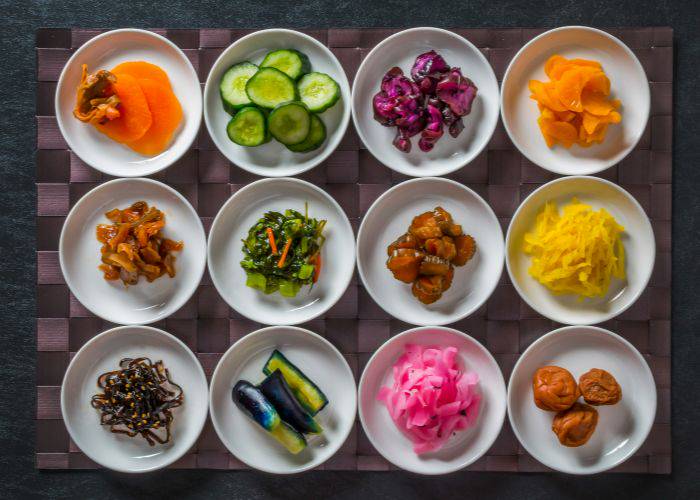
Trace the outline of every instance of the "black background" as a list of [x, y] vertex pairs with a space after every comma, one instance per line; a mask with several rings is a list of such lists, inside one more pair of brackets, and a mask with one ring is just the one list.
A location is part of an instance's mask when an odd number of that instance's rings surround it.
[[[700, 262], [696, 254], [700, 221], [700, 151], [700, 40], [699, 1], [578, 0], [484, 1], [465, 0], [430, 2], [382, 0], [366, 1], [251, 1], [235, 0], [201, 1], [77, 2], [0, 0], [1, 47], [0, 114], [0, 289], [2, 293], [0, 345], [0, 497], [71, 497], [180, 496], [256, 498], [263, 497], [363, 497], [382, 498], [444, 497], [515, 498], [603, 497], [700, 498], [700, 473], [697, 431], [700, 414], [698, 390], [700, 335], [696, 328], [700, 303], [696, 283]], [[552, 27], [577, 23], [597, 27], [640, 26], [672, 26], [675, 31], [673, 226], [673, 475], [667, 476], [612, 474], [581, 478], [552, 474], [455, 473], [441, 478], [424, 478], [401, 472], [312, 472], [294, 477], [278, 477], [254, 472], [194, 471], [166, 471], [139, 476], [93, 471], [77, 472], [37, 471], [34, 467], [35, 253], [35, 115], [34, 96], [35, 66], [34, 39], [37, 27], [248, 28], [285, 27], [297, 28], [358, 27]]]

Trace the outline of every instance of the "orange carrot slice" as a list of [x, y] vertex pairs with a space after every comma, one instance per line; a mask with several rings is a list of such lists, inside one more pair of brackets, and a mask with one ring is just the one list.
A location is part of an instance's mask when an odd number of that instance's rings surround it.
[[163, 84], [170, 88], [171, 84], [167, 73], [157, 65], [143, 61], [130, 61], [119, 64], [110, 71], [115, 74], [118, 73], [129, 74], [138, 80], [146, 78], [147, 79], [154, 80]]
[[590, 91], [585, 87], [581, 95], [581, 102], [584, 110], [591, 114], [599, 116], [605, 116], [615, 109], [612, 101], [608, 100], [602, 93]]
[[181, 106], [177, 98], [169, 87], [158, 81], [145, 78], [137, 80], [146, 98], [151, 113], [153, 117], [152, 125], [144, 135], [138, 139], [127, 143], [130, 148], [141, 154], [149, 156], [160, 154], [167, 148], [175, 132], [181, 123], [183, 114]]
[[112, 85], [120, 101], [119, 109], [120, 117], [102, 124], [94, 124], [98, 130], [117, 142], [124, 143], [130, 142], [140, 139], [151, 127], [153, 120], [146, 97], [136, 79], [129, 75], [121, 74], [117, 76], [117, 82]]

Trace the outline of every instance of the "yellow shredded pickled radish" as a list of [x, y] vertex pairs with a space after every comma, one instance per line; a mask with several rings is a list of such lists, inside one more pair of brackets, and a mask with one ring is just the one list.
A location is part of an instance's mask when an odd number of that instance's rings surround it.
[[576, 294], [580, 299], [606, 296], [612, 277], [625, 280], [625, 258], [624, 247], [620, 237], [624, 229], [603, 207], [596, 212], [592, 207], [573, 198], [571, 202], [563, 207], [561, 216], [555, 202], [549, 201], [537, 217], [534, 230], [525, 235], [523, 248], [525, 253], [533, 257], [528, 273], [556, 295], [565, 294]]

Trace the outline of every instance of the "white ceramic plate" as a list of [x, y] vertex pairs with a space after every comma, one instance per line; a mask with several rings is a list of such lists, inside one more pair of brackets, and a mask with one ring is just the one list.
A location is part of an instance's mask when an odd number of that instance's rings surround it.
[[[55, 98], [56, 117], [60, 129], [70, 149], [90, 166], [109, 175], [121, 177], [137, 177], [149, 175], [169, 167], [189, 149], [197, 135], [201, 123], [202, 107], [201, 90], [197, 75], [190, 61], [177, 46], [165, 38], [152, 32], [138, 29], [120, 29], [101, 34], [88, 41], [73, 54], [60, 75]], [[146, 157], [109, 138], [90, 125], [81, 122], [72, 115], [76, 100], [76, 90], [80, 82], [82, 64], [87, 64], [90, 72], [100, 69], [109, 69], [125, 61], [146, 61], [160, 66], [168, 75], [174, 92], [182, 106], [183, 120], [170, 145], [163, 153], [153, 157]]]
[[[403, 174], [416, 177], [441, 176], [455, 171], [468, 164], [485, 148], [494, 132], [498, 120], [499, 94], [498, 84], [491, 66], [478, 48], [464, 38], [452, 32], [437, 28], [422, 27], [405, 30], [391, 36], [380, 43], [365, 57], [359, 68], [353, 84], [353, 120], [358, 134], [371, 153], [386, 166]], [[397, 129], [383, 126], [373, 118], [372, 98], [379, 90], [381, 80], [388, 70], [397, 65], [408, 76], [417, 56], [432, 49], [439, 53], [451, 67], [461, 67], [465, 77], [471, 79], [479, 89], [470, 114], [463, 118], [465, 128], [457, 138], [453, 138], [446, 132], [431, 152], [425, 153], [418, 148], [418, 136], [412, 138], [411, 153], [405, 154], [392, 145]]]
[[[161, 330], [145, 326], [122, 326], [103, 332], [86, 343], [74, 356], [66, 372], [61, 389], [61, 409], [64, 422], [73, 441], [87, 456], [102, 466], [121, 472], [148, 472], [168, 466], [188, 452], [195, 443], [203, 428], [208, 411], [207, 400], [208, 388], [204, 372], [199, 362], [191, 350], [177, 338]], [[172, 410], [174, 418], [171, 428], [172, 438], [168, 444], [150, 446], [142, 436], [129, 437], [125, 435], [111, 433], [108, 427], [100, 425], [100, 412], [91, 406], [91, 397], [99, 392], [97, 380], [102, 373], [119, 369], [119, 361], [124, 358], [134, 358], [146, 356], [154, 362], [161, 360], [170, 373], [171, 380], [183, 389], [185, 404]]]
[[[655, 417], [657, 400], [655, 382], [648, 366], [642, 355], [626, 340], [611, 332], [600, 328], [587, 326], [571, 326], [555, 330], [538, 339], [523, 353], [513, 369], [508, 388], [508, 411], [510, 422], [516, 436], [528, 453], [545, 465], [560, 472], [575, 474], [592, 474], [604, 471], [619, 465], [635, 453], [647, 438]], [[601, 368], [612, 374], [622, 388], [622, 400], [615, 405], [595, 407], [600, 415], [595, 432], [585, 445], [575, 448], [562, 446], [551, 428], [555, 413], [544, 411], [535, 406], [532, 388], [532, 377], [537, 369], [548, 365], [559, 366], [569, 370], [576, 380], [592, 368]]]
[[[294, 176], [311, 169], [322, 162], [335, 150], [345, 133], [350, 117], [350, 86], [344, 71], [338, 60], [329, 49], [312, 37], [296, 31], [283, 29], [269, 29], [256, 32], [241, 38], [228, 47], [215, 62], [208, 76], [204, 92], [204, 119], [211, 138], [218, 148], [231, 162], [247, 171], [261, 176], [270, 177]], [[262, 146], [246, 148], [233, 143], [227, 136], [226, 127], [232, 117], [223, 108], [219, 91], [219, 83], [224, 73], [234, 64], [245, 61], [260, 64], [267, 53], [273, 50], [293, 48], [307, 55], [311, 64], [312, 71], [325, 73], [332, 77], [340, 86], [341, 98], [334, 106], [319, 115], [327, 129], [327, 139], [319, 149], [306, 153], [295, 153], [290, 151], [282, 144], [274, 140]]]
[[[359, 393], [359, 417], [364, 430], [371, 443], [383, 457], [398, 467], [415, 473], [431, 475], [444, 474], [464, 468], [477, 460], [487, 452], [501, 431], [506, 411], [506, 387], [500, 368], [493, 357], [484, 346], [467, 334], [445, 327], [419, 327], [404, 332], [391, 338], [378, 349], [369, 360], [360, 380]], [[405, 344], [446, 347], [453, 346], [458, 349], [458, 361], [465, 370], [476, 372], [479, 376], [478, 390], [482, 397], [478, 416], [474, 427], [460, 431], [448, 441], [441, 450], [417, 456], [413, 451], [413, 445], [392, 420], [384, 403], [376, 399], [381, 386], [391, 386], [393, 382], [392, 368], [397, 359], [405, 353]]]
[[[321, 189], [307, 182], [291, 178], [263, 179], [252, 183], [236, 192], [223, 206], [215, 218], [210, 232], [208, 244], [208, 267], [213, 282], [220, 294], [232, 308], [241, 314], [258, 323], [284, 325], [299, 324], [320, 316], [336, 303], [346, 290], [351, 280], [355, 263], [355, 241], [352, 229], [344, 211], [331, 196]], [[309, 217], [328, 220], [323, 233], [327, 237], [322, 249], [322, 269], [318, 282], [312, 287], [303, 287], [295, 298], [286, 298], [277, 293], [267, 295], [257, 290], [246, 286], [246, 273], [241, 267], [243, 240], [247, 237], [249, 229], [268, 211], [277, 211], [282, 213], [287, 209], [294, 209], [303, 214], [307, 201]]]
[[[504, 253], [503, 234], [497, 218], [487, 203], [476, 193], [467, 187], [454, 181], [438, 178], [424, 178], [406, 181], [391, 188], [376, 200], [364, 217], [358, 233], [358, 268], [361, 279], [370, 296], [388, 313], [403, 321], [418, 325], [442, 325], [455, 322], [470, 315], [485, 303], [497, 285], [503, 269]], [[455, 223], [461, 224], [465, 233], [473, 235], [477, 247], [476, 254], [465, 266], [456, 267], [452, 286], [438, 301], [429, 305], [422, 304], [412, 294], [410, 285], [396, 280], [386, 266], [388, 245], [407, 231], [413, 218], [423, 212], [431, 210], [439, 205], [452, 214]]]
[[[577, 176], [557, 179], [540, 187], [524, 200], [512, 218], [506, 237], [506, 262], [509, 275], [514, 286], [525, 302], [539, 313], [554, 321], [565, 324], [594, 324], [606, 321], [622, 313], [636, 301], [649, 283], [655, 260], [655, 245], [654, 234], [648, 218], [639, 203], [625, 190], [613, 183], [596, 177], [583, 177]], [[625, 249], [626, 281], [613, 278], [606, 297], [587, 299], [581, 302], [573, 295], [555, 295], [528, 274], [532, 258], [525, 254], [522, 249], [524, 235], [533, 229], [537, 216], [548, 201], [554, 201], [560, 209], [574, 197], [592, 206], [594, 210], [605, 208], [625, 230], [621, 237]]]
[[[205, 268], [206, 254], [206, 239], [203, 227], [195, 210], [181, 194], [164, 184], [150, 179], [116, 179], [96, 187], [81, 198], [69, 213], [63, 226], [59, 243], [59, 259], [64, 278], [74, 296], [94, 314], [108, 321], [119, 324], [148, 324], [167, 317], [178, 310], [192, 295], [199, 284]], [[176, 254], [176, 277], [163, 276], [150, 283], [144, 277], [140, 277], [138, 284], [126, 287], [120, 280], [106, 281], [99, 269], [101, 243], [97, 240], [95, 232], [97, 224], [110, 223], [104, 213], [115, 208], [124, 209], [140, 199], [164, 212], [166, 217], [166, 225], [162, 232], [165, 237], [184, 242], [184, 249]]]
[[[356, 387], [352, 372], [343, 355], [325, 339], [307, 329], [288, 327], [267, 327], [249, 334], [234, 344], [221, 358], [212, 377], [209, 403], [213, 425], [219, 437], [232, 454], [249, 466], [269, 473], [282, 474], [298, 473], [318, 466], [334, 455], [346, 440], [353, 427], [357, 410]], [[237, 381], [244, 379], [256, 385], [265, 379], [262, 369], [274, 348], [278, 350], [317, 384], [330, 401], [315, 417], [324, 429], [322, 436], [307, 437], [309, 445], [297, 455], [293, 455], [271, 437], [255, 422], [233, 403], [232, 390]]]
[[[504, 74], [501, 97], [501, 114], [506, 131], [515, 145], [529, 160], [543, 168], [564, 175], [587, 175], [597, 173], [618, 163], [632, 151], [644, 132], [650, 111], [650, 93], [646, 75], [639, 61], [630, 49], [614, 36], [597, 29], [580, 26], [571, 26], [553, 29], [529, 41], [515, 56]], [[556, 53], [567, 58], [581, 58], [599, 61], [611, 82], [611, 96], [622, 100], [622, 122], [609, 127], [603, 143], [584, 148], [575, 145], [568, 149], [558, 145], [548, 148], [537, 124], [539, 113], [536, 101], [529, 98], [528, 80], [549, 81], [544, 72], [544, 65], [548, 58]]]

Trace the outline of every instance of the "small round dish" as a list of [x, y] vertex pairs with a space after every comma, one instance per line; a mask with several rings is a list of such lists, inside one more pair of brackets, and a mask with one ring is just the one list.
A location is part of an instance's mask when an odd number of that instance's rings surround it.
[[[76, 353], [68, 367], [61, 388], [61, 409], [64, 422], [73, 442], [90, 458], [102, 466], [119, 472], [136, 473], [150, 472], [168, 466], [180, 458], [192, 448], [203, 428], [208, 412], [207, 399], [208, 389], [205, 374], [198, 360], [191, 350], [177, 338], [162, 330], [145, 326], [122, 326], [105, 331], [90, 340]], [[90, 406], [92, 396], [98, 393], [97, 378], [103, 373], [119, 369], [119, 361], [124, 358], [134, 358], [146, 356], [154, 362], [161, 360], [169, 371], [171, 380], [183, 389], [184, 404], [172, 410], [174, 418], [171, 426], [172, 436], [168, 444], [150, 446], [145, 439], [138, 435], [132, 438], [122, 434], [110, 433], [109, 427], [100, 425], [100, 412]]]
[[[100, 185], [89, 192], [78, 201], [68, 215], [62, 229], [59, 244], [59, 261], [64, 278], [73, 295], [92, 313], [108, 321], [118, 324], [147, 324], [166, 318], [183, 306], [195, 291], [201, 280], [205, 268], [206, 254], [206, 237], [199, 217], [188, 201], [177, 191], [155, 180], [141, 178], [137, 179], [116, 179]], [[107, 282], [99, 268], [101, 243], [97, 240], [95, 232], [97, 224], [110, 223], [104, 213], [115, 208], [125, 208], [141, 200], [163, 211], [167, 222], [162, 234], [171, 239], [184, 242], [183, 250], [175, 253], [175, 278], [163, 276], [150, 283], [142, 276], [137, 285], [126, 286], [119, 280]]]
[[[325, 160], [337, 147], [344, 135], [350, 118], [351, 96], [347, 77], [341, 65], [333, 53], [316, 39], [297, 31], [282, 29], [266, 29], [242, 37], [227, 48], [214, 63], [207, 79], [204, 91], [204, 119], [209, 134], [219, 150], [234, 164], [251, 173], [266, 177], [281, 177], [297, 175], [313, 168]], [[312, 71], [326, 73], [340, 85], [341, 97], [335, 105], [319, 115], [326, 126], [328, 135], [326, 141], [319, 149], [306, 153], [294, 153], [275, 140], [258, 147], [245, 147], [237, 145], [228, 138], [226, 128], [231, 116], [223, 108], [219, 88], [220, 81], [225, 72], [234, 64], [245, 61], [259, 64], [267, 53], [273, 50], [294, 48], [308, 56]]]
[[[497, 218], [485, 200], [469, 188], [455, 181], [439, 178], [411, 179], [393, 187], [380, 196], [369, 209], [363, 219], [358, 234], [358, 271], [365, 288], [376, 303], [388, 313], [400, 320], [417, 325], [442, 325], [452, 323], [470, 315], [486, 302], [497, 285], [503, 269], [504, 255], [503, 234]], [[455, 223], [462, 225], [464, 233], [474, 236], [477, 249], [474, 257], [464, 267], [456, 267], [452, 285], [437, 302], [427, 305], [423, 304], [411, 294], [411, 285], [396, 280], [386, 266], [387, 246], [406, 232], [413, 218], [423, 212], [433, 210], [438, 205], [451, 213]]]
[[[232, 454], [249, 466], [272, 474], [290, 474], [302, 472], [318, 466], [334, 455], [343, 444], [353, 428], [357, 410], [356, 387], [352, 371], [342, 354], [324, 338], [306, 329], [287, 326], [275, 326], [261, 329], [247, 335], [228, 349], [219, 362], [212, 376], [209, 403], [212, 423], [220, 439]], [[262, 370], [273, 349], [278, 350], [308, 377], [317, 384], [327, 397], [329, 402], [314, 418], [324, 428], [321, 436], [307, 437], [308, 447], [296, 455], [291, 454], [272, 438], [255, 422], [235, 405], [232, 399], [232, 390], [237, 381], [244, 379], [255, 385], [265, 378]]]
[[[361, 377], [358, 391], [360, 420], [365, 433], [372, 444], [383, 457], [398, 467], [419, 474], [434, 475], [445, 474], [459, 470], [476, 461], [488, 451], [501, 431], [506, 411], [506, 388], [503, 376], [496, 361], [486, 348], [469, 335], [450, 328], [428, 326], [407, 330], [389, 339], [370, 358]], [[398, 358], [404, 354], [406, 344], [447, 347], [452, 345], [458, 349], [458, 359], [463, 369], [476, 372], [479, 376], [478, 390], [481, 396], [479, 413], [474, 427], [458, 432], [445, 445], [441, 450], [420, 455], [414, 454], [412, 442], [395, 426], [386, 407], [377, 397], [381, 386], [391, 386], [393, 379], [392, 367]]]
[[[535, 341], [521, 356], [514, 367], [508, 386], [508, 413], [511, 426], [516, 436], [527, 452], [546, 466], [558, 471], [573, 474], [595, 474], [615, 467], [633, 455], [646, 440], [655, 418], [657, 401], [655, 383], [650, 369], [643, 357], [628, 341], [607, 330], [590, 326], [569, 326], [552, 331]], [[585, 445], [575, 448], [562, 447], [551, 428], [555, 413], [538, 409], [533, 401], [532, 378], [538, 368], [552, 365], [565, 368], [577, 379], [592, 368], [601, 368], [611, 373], [622, 387], [622, 400], [615, 405], [595, 407], [600, 415], [594, 434]]]
[[[352, 95], [353, 104], [352, 111], [354, 124], [359, 136], [370, 152], [383, 164], [400, 173], [413, 177], [442, 176], [458, 170], [468, 164], [485, 148], [494, 132], [498, 120], [499, 88], [493, 69], [479, 49], [466, 39], [450, 31], [438, 28], [420, 27], [405, 30], [390, 36], [373, 48], [360, 65], [354, 80]], [[396, 135], [396, 128], [383, 126], [375, 120], [372, 103], [373, 96], [378, 92], [383, 77], [390, 68], [397, 66], [408, 76], [417, 56], [432, 49], [436, 50], [450, 66], [461, 68], [465, 77], [471, 79], [479, 90], [470, 114], [463, 118], [465, 128], [457, 138], [453, 138], [446, 132], [431, 151], [426, 153], [417, 148], [418, 137], [412, 138], [413, 146], [408, 154], [399, 151], [392, 143]]]
[[[636, 301], [647, 286], [653, 270], [655, 259], [655, 241], [652, 227], [641, 205], [626, 191], [616, 184], [596, 177], [572, 176], [554, 180], [538, 188], [523, 201], [512, 218], [506, 237], [506, 265], [512, 283], [524, 301], [541, 315], [559, 323], [586, 325], [604, 322], [622, 313]], [[522, 251], [524, 235], [533, 229], [538, 214], [548, 201], [554, 201], [560, 209], [575, 197], [596, 209], [605, 208], [625, 230], [621, 236], [625, 251], [626, 281], [613, 279], [608, 292], [604, 297], [580, 300], [574, 295], [555, 295], [527, 273], [532, 259]]]
[[[503, 77], [501, 96], [501, 115], [507, 133], [520, 152], [532, 162], [549, 171], [564, 175], [590, 175], [606, 169], [618, 163], [632, 151], [644, 132], [650, 112], [650, 91], [645, 71], [634, 53], [617, 38], [601, 30], [582, 26], [568, 26], [554, 29], [537, 36], [520, 49], [510, 63]], [[568, 149], [558, 145], [548, 148], [537, 124], [539, 113], [536, 101], [531, 100], [527, 82], [532, 79], [547, 81], [543, 66], [548, 58], [556, 53], [567, 58], [579, 58], [595, 60], [601, 63], [611, 83], [611, 95], [622, 100], [622, 122], [610, 127], [603, 143], [584, 148], [575, 145]]]
[[[215, 217], [210, 231], [208, 245], [208, 268], [213, 282], [219, 293], [230, 306], [245, 317], [262, 324], [292, 325], [309, 321], [323, 314], [339, 300], [351, 281], [355, 265], [355, 241], [353, 231], [345, 212], [331, 196], [321, 189], [308, 182], [292, 178], [264, 179], [252, 183], [237, 191], [223, 206]], [[326, 239], [321, 251], [323, 265], [318, 282], [312, 287], [303, 287], [294, 298], [286, 298], [277, 293], [266, 295], [258, 290], [246, 286], [246, 273], [241, 267], [243, 240], [247, 237], [249, 229], [268, 211], [283, 212], [287, 209], [294, 209], [304, 214], [305, 203], [308, 203], [308, 213], [311, 218], [328, 220], [323, 232]]]
[[[56, 92], [55, 103], [57, 123], [70, 149], [90, 166], [106, 174], [119, 177], [139, 177], [153, 174], [170, 166], [189, 149], [197, 135], [201, 124], [202, 106], [201, 90], [197, 75], [189, 59], [174, 43], [153, 32], [137, 29], [118, 29], [101, 34], [88, 41], [75, 52], [61, 72]], [[168, 75], [174, 92], [182, 106], [183, 120], [170, 145], [163, 153], [153, 157], [143, 156], [97, 131], [90, 125], [79, 121], [73, 115], [76, 99], [76, 90], [80, 82], [82, 64], [87, 64], [89, 71], [112, 68], [118, 64], [127, 61], [146, 61], [160, 66]]]

